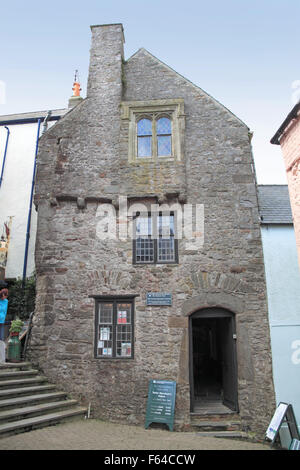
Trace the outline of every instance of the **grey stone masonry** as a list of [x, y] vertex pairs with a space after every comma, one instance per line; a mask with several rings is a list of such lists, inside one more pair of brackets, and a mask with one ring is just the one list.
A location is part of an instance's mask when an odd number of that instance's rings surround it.
[[[91, 405], [92, 415], [113, 421], [144, 424], [149, 379], [175, 380], [177, 384], [175, 423], [178, 429], [186, 429], [190, 424], [191, 386], [191, 316], [202, 309], [217, 308], [233, 314], [236, 327], [236, 340], [238, 412], [244, 429], [263, 434], [274, 411], [274, 396], [265, 279], [255, 177], [248, 127], [221, 104], [143, 49], [124, 62], [122, 24], [93, 26], [87, 98], [70, 111], [40, 138], [35, 201], [38, 208], [38, 221], [36, 250], [37, 298], [28, 358], [41, 368], [46, 376]], [[133, 264], [133, 243], [131, 239], [101, 238], [98, 231], [103, 215], [100, 208], [119, 214], [119, 195], [128, 197], [128, 203], [161, 204], [198, 204], [204, 206], [204, 244], [196, 248], [190, 248], [185, 237], [178, 240], [178, 264]], [[129, 359], [95, 357], [95, 296], [135, 296], [134, 313], [134, 357]], [[154, 112], [172, 114], [174, 158], [137, 160], [134, 153], [134, 123], [138, 116], [151, 116]], [[172, 294], [172, 305], [162, 307], [146, 306], [147, 292], [164, 292]]]

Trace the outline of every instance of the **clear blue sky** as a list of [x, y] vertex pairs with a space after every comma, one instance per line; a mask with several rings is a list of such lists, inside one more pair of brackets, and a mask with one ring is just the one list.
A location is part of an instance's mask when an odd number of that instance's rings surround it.
[[293, 106], [292, 95], [292, 84], [300, 78], [300, 26], [300, 0], [180, 0], [153, 0], [149, 1], [127, 0], [91, 0], [79, 1], [62, 0], [40, 1], [2, 1], [0, 12], [0, 37], [1, 43], [0, 80], [6, 84], [6, 99], [4, 104], [0, 104], [0, 115], [66, 107], [71, 92], [74, 70], [79, 69], [83, 95], [85, 97], [91, 35], [89, 26], [93, 24], [122, 23], [125, 31], [125, 59], [129, 58], [138, 48], [143, 47], [221, 102], [247, 124], [254, 133], [253, 150], [259, 184], [286, 183], [280, 148], [268, 143]]

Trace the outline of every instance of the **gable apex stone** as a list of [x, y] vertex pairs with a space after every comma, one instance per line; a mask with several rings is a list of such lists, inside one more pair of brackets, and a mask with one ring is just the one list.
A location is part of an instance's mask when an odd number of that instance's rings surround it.
[[145, 48], [141, 47], [126, 61], [129, 62], [133, 59], [140, 56], [144, 55], [149, 57], [161, 65], [166, 68], [171, 72], [175, 74], [183, 80], [188, 84], [192, 86], [198, 93], [202, 94], [207, 98], [213, 101], [216, 106], [220, 107], [228, 113], [243, 126], [249, 130], [249, 126], [246, 124], [231, 111], [221, 103], [200, 87], [192, 82], [168, 65], [159, 59], [147, 50]]

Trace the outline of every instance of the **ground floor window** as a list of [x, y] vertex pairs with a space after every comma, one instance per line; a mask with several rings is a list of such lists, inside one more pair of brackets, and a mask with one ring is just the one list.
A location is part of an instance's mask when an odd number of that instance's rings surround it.
[[103, 358], [133, 358], [133, 303], [133, 299], [111, 298], [109, 299], [96, 299], [96, 319], [95, 330], [96, 334], [95, 343], [95, 356]]

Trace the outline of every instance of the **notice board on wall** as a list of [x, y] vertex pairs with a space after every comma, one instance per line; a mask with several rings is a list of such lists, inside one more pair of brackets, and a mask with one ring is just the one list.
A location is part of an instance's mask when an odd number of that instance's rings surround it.
[[172, 304], [172, 294], [170, 293], [156, 292], [151, 292], [147, 293], [146, 301], [146, 305], [149, 306], [171, 306]]
[[175, 409], [176, 389], [176, 381], [156, 380], [150, 380], [149, 382], [148, 397], [146, 415], [146, 419], [145, 428], [147, 429], [152, 422], [160, 423], [164, 423], [168, 426], [170, 431], [173, 431]]

